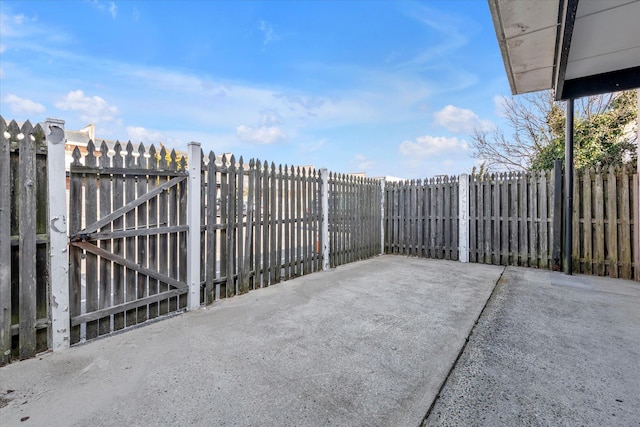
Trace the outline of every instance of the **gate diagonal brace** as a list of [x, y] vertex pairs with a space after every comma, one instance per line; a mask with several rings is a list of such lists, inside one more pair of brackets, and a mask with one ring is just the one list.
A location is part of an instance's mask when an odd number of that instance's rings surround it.
[[87, 242], [71, 242], [72, 245], [98, 256], [124, 266], [139, 273], [160, 281], [176, 288], [179, 290], [187, 292], [188, 288], [187, 284], [169, 277], [145, 267], [139, 265], [134, 262], [114, 254]]
[[113, 212], [90, 225], [75, 235], [71, 240], [73, 242], [80, 240], [82, 240], [82, 236], [87, 236], [95, 232], [106, 225], [119, 218], [166, 190], [174, 186], [187, 179], [187, 175], [184, 176], [176, 177], [155, 188], [147, 193]]

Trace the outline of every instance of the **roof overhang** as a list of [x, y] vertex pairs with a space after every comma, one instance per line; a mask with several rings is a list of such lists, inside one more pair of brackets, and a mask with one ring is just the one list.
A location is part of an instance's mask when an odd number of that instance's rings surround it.
[[556, 100], [573, 98], [636, 88], [640, 86], [640, 0], [546, 0], [542, 1], [524, 0], [488, 0], [505, 67], [513, 95], [554, 88]]

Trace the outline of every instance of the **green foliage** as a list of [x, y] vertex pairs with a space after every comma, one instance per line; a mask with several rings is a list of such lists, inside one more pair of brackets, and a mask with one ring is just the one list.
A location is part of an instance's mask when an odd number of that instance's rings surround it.
[[[604, 167], [611, 165], [618, 166], [628, 162], [635, 164], [637, 155], [636, 148], [637, 140], [634, 144], [633, 137], [624, 134], [637, 117], [636, 91], [625, 91], [612, 96], [609, 102], [602, 108], [594, 111], [593, 105], [590, 109], [583, 110], [575, 119], [574, 126], [574, 160], [576, 168], [582, 168], [600, 165]], [[565, 129], [565, 111], [556, 104], [548, 111], [547, 120], [550, 133], [553, 137], [549, 142], [534, 153], [531, 163], [531, 170], [544, 170], [552, 168], [556, 158], [564, 161]]]
[[[552, 168], [555, 160], [564, 160], [565, 130], [565, 105], [561, 102], [554, 102], [552, 91], [543, 91], [504, 99], [504, 114], [512, 133], [507, 135], [501, 130], [488, 131], [475, 130], [470, 142], [474, 156], [486, 162], [486, 169], [497, 170], [547, 170]], [[596, 166], [606, 167], [610, 165], [617, 166], [625, 164], [633, 166], [637, 163], [637, 134], [635, 128], [637, 121], [637, 96], [635, 90], [582, 98], [575, 100], [574, 117], [574, 161], [577, 168]]]

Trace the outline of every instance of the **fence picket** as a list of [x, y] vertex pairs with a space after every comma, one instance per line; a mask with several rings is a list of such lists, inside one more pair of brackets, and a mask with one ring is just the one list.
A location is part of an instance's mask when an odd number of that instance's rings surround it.
[[[604, 223], [604, 209], [597, 209], [596, 214], [594, 230], [595, 239], [594, 260], [596, 275], [604, 275], [605, 271], [605, 261], [604, 234], [605, 230]], [[598, 165], [595, 172], [595, 194], [596, 200], [599, 200], [604, 206], [604, 191], [603, 180], [600, 168]]]
[[549, 237], [548, 228], [549, 224], [548, 213], [547, 179], [546, 172], [540, 172], [539, 204], [538, 202], [540, 220], [539, 225], [539, 254], [538, 268], [549, 268], [549, 256], [548, 252], [549, 244]]
[[[148, 238], [148, 268], [154, 271], [158, 271], [158, 258], [159, 260], [158, 248], [159, 234], [150, 234]], [[159, 195], [149, 200], [148, 205], [148, 228], [159, 228], [159, 222], [158, 215]], [[148, 169], [154, 171], [158, 169], [158, 162], [156, 149], [153, 144], [149, 147]], [[148, 295], [155, 295], [159, 293], [159, 280], [149, 277], [148, 280]], [[159, 316], [159, 303], [156, 301], [148, 305], [148, 313], [149, 319], [153, 319]], [[148, 183], [148, 190], [151, 191], [158, 186], [158, 176], [150, 176]]]
[[[86, 270], [85, 275], [85, 285], [86, 295], [85, 299], [86, 311], [94, 311], [98, 309], [99, 305], [98, 296], [99, 292], [98, 281], [98, 272], [97, 257], [95, 254], [85, 253], [85, 266]], [[98, 181], [98, 175], [91, 175], [87, 174], [84, 178], [85, 198], [85, 223], [90, 224], [97, 221], [97, 203]], [[87, 145], [87, 152], [84, 162], [85, 166], [93, 167], [96, 165], [95, 148], [93, 141], [91, 139]], [[86, 323], [86, 339], [92, 339], [98, 336], [98, 320]]]
[[617, 202], [618, 198], [617, 183], [617, 175], [614, 167], [610, 166], [607, 177], [606, 216], [606, 221], [605, 230], [607, 237], [607, 247], [608, 275], [614, 278], [618, 278], [618, 219]]
[[12, 276], [11, 217], [11, 198], [12, 192], [11, 143], [7, 134], [11, 135], [4, 118], [0, 117], [0, 266], [0, 320], [0, 367], [6, 364], [11, 360], [12, 340], [12, 334], [11, 330], [12, 322], [11, 286]]
[[621, 186], [620, 193], [620, 210], [617, 217], [620, 218], [619, 231], [619, 238], [618, 240], [621, 266], [620, 267], [620, 277], [627, 279], [632, 279], [631, 268], [632, 264], [631, 251], [632, 242], [631, 235], [632, 237], [630, 223], [631, 213], [629, 199], [630, 199], [629, 184], [629, 176], [627, 167], [626, 166], [621, 169], [620, 182]]
[[[159, 260], [158, 265], [160, 273], [166, 276], [169, 275], [169, 233], [163, 233], [159, 235], [159, 248], [158, 246]], [[158, 213], [158, 226], [165, 227], [169, 225], [169, 195], [167, 191], [162, 191], [158, 196], [158, 202], [159, 206]], [[167, 155], [166, 148], [162, 147], [160, 151], [159, 169], [166, 170], [170, 167], [167, 162]], [[164, 315], [168, 313], [170, 308], [169, 299], [160, 300], [158, 310], [160, 315]], [[158, 287], [158, 293], [163, 293], [168, 291], [169, 287], [167, 283], [159, 282]], [[161, 177], [159, 184], [163, 184]], [[114, 227], [115, 229], [115, 220]]]
[[583, 271], [588, 274], [592, 274], [593, 270], [593, 264], [592, 245], [593, 239], [592, 235], [593, 223], [592, 215], [593, 209], [592, 194], [591, 190], [592, 186], [592, 169], [588, 169], [583, 171], [582, 179], [583, 197], [581, 201], [583, 217], [582, 221], [583, 237], [583, 243], [584, 251], [582, 259], [584, 260], [583, 265]]
[[[81, 273], [80, 262], [82, 254], [82, 250], [70, 245], [70, 259], [72, 267], [69, 273], [70, 287], [69, 291], [70, 303], [70, 316], [73, 317], [79, 315], [81, 311]], [[78, 174], [71, 174], [70, 179], [70, 190], [69, 229], [69, 233], [77, 233], [82, 227], [82, 177]], [[80, 325], [71, 327], [70, 335], [71, 345], [80, 341]], [[76, 146], [72, 154], [72, 165], [80, 165], [80, 160], [81, 156], [79, 151]], [[72, 205], [75, 208], [71, 209]]]
[[[139, 235], [137, 239], [137, 264], [148, 268], [147, 235]], [[136, 215], [137, 229], [141, 229], [148, 228], [148, 213], [149, 209], [148, 202], [139, 205], [136, 209]], [[136, 298], [140, 299], [148, 296], [148, 276], [138, 272], [136, 283]], [[138, 156], [136, 160], [136, 167], [144, 171], [148, 169], [147, 159], [145, 155], [146, 150], [143, 144], [139, 144], [138, 151]], [[142, 174], [137, 176], [136, 197], [140, 197], [147, 193], [147, 177]], [[148, 320], [148, 306], [137, 307], [136, 312], [137, 316], [136, 323], [141, 323]]]

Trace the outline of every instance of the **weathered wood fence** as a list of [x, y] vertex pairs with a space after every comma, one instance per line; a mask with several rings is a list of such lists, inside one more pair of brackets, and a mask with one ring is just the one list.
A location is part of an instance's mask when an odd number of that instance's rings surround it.
[[552, 268], [552, 242], [553, 230], [552, 226], [554, 193], [553, 181], [550, 171], [523, 173], [514, 172], [479, 176], [474, 174], [469, 177], [469, 258], [470, 262], [505, 265], [512, 265], [542, 268]]
[[[63, 121], [49, 120], [45, 129], [26, 122], [21, 129], [14, 120], [8, 125], [0, 116], [0, 365], [51, 348], [56, 349], [117, 331], [159, 317], [311, 273], [385, 253], [496, 264], [558, 269], [562, 258], [562, 180], [559, 166], [552, 172], [448, 176], [397, 183], [252, 160], [247, 163], [230, 156], [203, 155], [198, 143], [189, 144], [189, 164], [172, 153], [130, 144], [96, 147], [90, 141], [84, 152], [75, 151], [65, 187]], [[578, 171], [574, 177], [573, 260], [576, 272], [640, 280], [638, 204], [640, 200], [638, 176], [626, 169], [596, 169]], [[67, 186], [69, 207], [63, 205]]]
[[12, 359], [33, 357], [36, 353], [49, 349], [49, 292], [48, 247], [49, 243], [47, 185], [47, 146], [43, 129], [40, 125], [33, 126], [28, 120], [20, 127], [14, 120], [8, 125], [0, 116], [0, 366]]
[[459, 215], [458, 204], [458, 178], [454, 177], [443, 176], [429, 179], [389, 183], [385, 185], [385, 252], [391, 254], [400, 254], [423, 257], [456, 260], [458, 259], [458, 219]]
[[603, 171], [598, 167], [574, 172], [573, 249], [573, 265], [576, 272], [595, 275], [640, 280], [640, 267], [633, 262], [640, 248], [633, 245], [633, 232], [637, 232], [640, 225], [638, 218], [634, 218], [635, 208], [640, 202], [638, 190], [638, 176], [627, 168], [609, 168]]
[[69, 277], [71, 344], [126, 328], [166, 314], [184, 309], [186, 305], [186, 251], [187, 238], [186, 215], [186, 165], [184, 157], [179, 163], [173, 150], [169, 155], [163, 146], [159, 154], [152, 144], [147, 154], [141, 143], [136, 151], [130, 142], [124, 147], [117, 141], [112, 152], [104, 141], [97, 152], [93, 142], [89, 141], [85, 154], [75, 147], [69, 174], [69, 202], [70, 268]]
[[382, 201], [380, 180], [356, 176], [330, 173], [328, 179], [328, 230], [330, 245], [330, 267], [335, 267], [348, 263], [372, 257], [381, 253], [382, 212], [380, 208]]
[[202, 163], [202, 230], [201, 234], [202, 254], [201, 265], [202, 301], [208, 303], [218, 299], [244, 293], [250, 290], [271, 285], [322, 269], [320, 221], [320, 174], [316, 169], [284, 166], [252, 159], [246, 164], [241, 156], [238, 163], [234, 155], [217, 158], [212, 151]]
[[[552, 171], [462, 176], [458, 179], [435, 179], [387, 184], [385, 191], [385, 253], [426, 257], [456, 259], [466, 254], [469, 262], [553, 269], [560, 269], [563, 237], [562, 204], [563, 190], [561, 169]], [[638, 193], [638, 177], [625, 168], [620, 169], [610, 168], [604, 171], [597, 168], [576, 172], [574, 180], [573, 245], [573, 262], [576, 273], [581, 273], [640, 280], [640, 267], [637, 263], [639, 249], [633, 235], [639, 231], [635, 208], [640, 201]], [[461, 184], [465, 186], [467, 195], [463, 207], [458, 203]], [[467, 239], [465, 243], [457, 241], [465, 230]], [[466, 214], [465, 224], [460, 223], [461, 212]]]

